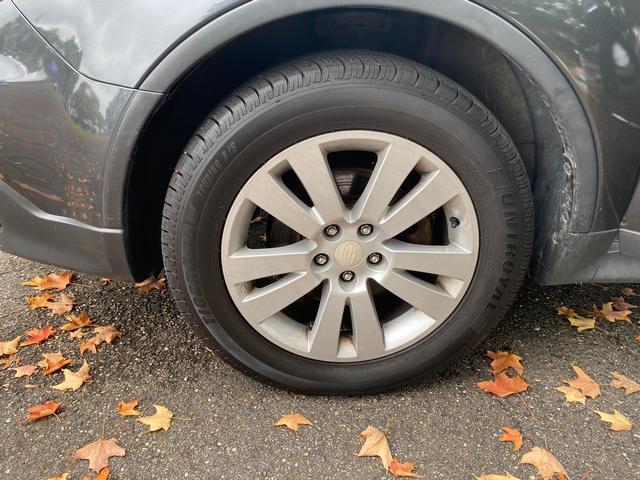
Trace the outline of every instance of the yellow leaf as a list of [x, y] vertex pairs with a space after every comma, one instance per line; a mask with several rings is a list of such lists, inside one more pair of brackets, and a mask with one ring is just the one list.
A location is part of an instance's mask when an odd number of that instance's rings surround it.
[[631, 430], [634, 425], [634, 423], [618, 411], [614, 409], [613, 414], [609, 414], [596, 410], [595, 411], [600, 417], [603, 422], [611, 423], [609, 429], [615, 431], [627, 431]]
[[582, 403], [584, 406], [586, 403], [586, 398], [584, 394], [578, 390], [574, 388], [567, 386], [560, 386], [555, 389], [565, 394], [565, 402], [571, 402]]
[[80, 388], [83, 384], [91, 378], [89, 374], [89, 366], [85, 360], [82, 366], [77, 372], [73, 372], [68, 369], [63, 369], [65, 380], [61, 383], [52, 387], [53, 388], [62, 391], [66, 391], [71, 390], [75, 391]]
[[135, 410], [135, 409], [138, 404], [138, 400], [135, 399], [128, 402], [123, 401], [119, 403], [118, 408], [118, 412], [123, 416], [140, 416], [142, 412]]
[[21, 337], [20, 335], [13, 340], [4, 342], [0, 342], [0, 357], [7, 355], [14, 355], [18, 350]]
[[569, 317], [567, 318], [572, 326], [577, 327], [578, 333], [586, 330], [595, 329], [596, 318], [591, 317], [591, 318], [579, 316]]
[[616, 372], [610, 372], [615, 378], [610, 385], [615, 388], [625, 388], [625, 395], [630, 395], [640, 391], [640, 384], [623, 375]]
[[380, 458], [385, 469], [389, 469], [393, 459], [387, 439], [383, 433], [377, 429], [369, 425], [365, 430], [358, 435], [358, 439], [364, 442], [358, 456], [374, 457], [376, 456]]
[[88, 325], [92, 322], [90, 318], [87, 314], [83, 312], [78, 316], [72, 315], [66, 316], [68, 323], [59, 328], [64, 331], [69, 331], [69, 332], [80, 329], [87, 325]]
[[569, 386], [576, 389], [581, 391], [584, 395], [591, 398], [595, 398], [600, 395], [600, 391], [599, 384], [591, 378], [579, 367], [573, 364], [572, 367], [576, 373], [578, 378], [570, 381], [565, 381]]
[[68, 473], [62, 473], [54, 477], [50, 477], [46, 480], [68, 480], [70, 474]]
[[292, 413], [290, 414], [284, 415], [274, 424], [277, 426], [284, 426], [288, 427], [291, 431], [298, 431], [300, 425], [311, 425], [313, 423], [300, 414], [296, 413]]
[[534, 447], [531, 451], [524, 455], [520, 461], [521, 465], [523, 463], [532, 465], [536, 467], [540, 476], [545, 480], [552, 480], [555, 474], [568, 476], [564, 468], [556, 458], [555, 456], [545, 449]]
[[149, 432], [157, 431], [162, 429], [166, 431], [170, 428], [173, 415], [171, 411], [164, 407], [159, 405], [154, 405], [156, 411], [155, 415], [139, 418], [138, 421], [145, 424], [149, 426]]
[[493, 474], [487, 475], [483, 475], [479, 477], [475, 477], [476, 480], [521, 480], [516, 477], [513, 476], [508, 473], [504, 474], [506, 475], [499, 475]]

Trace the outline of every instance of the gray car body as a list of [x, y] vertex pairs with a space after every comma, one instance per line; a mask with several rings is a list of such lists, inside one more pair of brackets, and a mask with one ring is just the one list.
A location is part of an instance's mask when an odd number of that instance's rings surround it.
[[[640, 6], [636, 0], [437, 0], [194, 0], [178, 5], [168, 0], [81, 2], [77, 0], [57, 0], [54, 5], [37, 0], [0, 0], [0, 249], [37, 260], [119, 279], [139, 278], [127, 230], [127, 208], [132, 194], [129, 182], [139, 138], [164, 101], [190, 70], [240, 35], [280, 19], [328, 8], [392, 9], [443, 20], [490, 43], [512, 61], [541, 100], [539, 106], [551, 120], [561, 148], [540, 147], [535, 189], [537, 225], [532, 270], [537, 281], [547, 284], [587, 281], [640, 281], [640, 189], [638, 185], [640, 137]], [[538, 124], [538, 134], [548, 126]]]

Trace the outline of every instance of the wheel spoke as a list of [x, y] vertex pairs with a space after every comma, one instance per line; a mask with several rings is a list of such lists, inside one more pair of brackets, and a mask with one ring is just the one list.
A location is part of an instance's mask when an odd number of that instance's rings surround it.
[[324, 286], [320, 303], [313, 327], [309, 335], [309, 351], [317, 355], [321, 355], [326, 358], [331, 358], [337, 356], [342, 320], [346, 301], [346, 297], [338, 292], [336, 286], [331, 282], [327, 282]]
[[371, 294], [368, 288], [365, 291], [351, 296], [350, 301], [351, 315], [355, 350], [358, 357], [376, 357], [384, 354], [384, 335]]
[[384, 243], [385, 252], [391, 259], [392, 264], [396, 269], [408, 270], [452, 277], [463, 280], [471, 280], [475, 267], [475, 256], [469, 251], [455, 244], [442, 246], [434, 245], [420, 245], [403, 242], [395, 239]]
[[246, 195], [249, 200], [306, 238], [313, 238], [322, 227], [322, 221], [314, 215], [312, 209], [307, 206], [284, 185], [281, 180], [274, 178], [269, 172], [258, 172], [259, 177], [250, 183]]
[[320, 281], [312, 274], [307, 272], [293, 273], [267, 286], [255, 289], [242, 299], [242, 307], [243, 313], [248, 320], [255, 324], [258, 324], [285, 308], [309, 292], [318, 285]]
[[229, 256], [227, 260], [229, 281], [235, 284], [266, 277], [307, 270], [310, 264], [310, 254], [314, 247], [314, 243], [308, 240], [304, 240], [288, 246], [271, 248], [251, 249], [245, 246], [235, 253]]
[[441, 169], [423, 176], [422, 180], [408, 193], [390, 209], [381, 221], [381, 225], [388, 237], [394, 237], [430, 214], [457, 195], [455, 188], [453, 188], [449, 178]]
[[436, 285], [431, 285], [411, 275], [404, 271], [396, 271], [394, 270], [387, 273], [379, 282], [382, 286], [407, 303], [428, 315], [438, 322], [444, 321], [453, 310], [458, 303], [456, 298], [451, 295], [443, 288]]
[[376, 222], [380, 220], [403, 182], [416, 165], [420, 158], [414, 150], [403, 144], [392, 143], [381, 153], [365, 189], [353, 209], [356, 218]]
[[344, 220], [344, 204], [338, 190], [332, 173], [326, 158], [318, 145], [312, 144], [298, 147], [288, 158], [289, 163], [312, 200], [315, 209], [322, 218], [324, 224]]

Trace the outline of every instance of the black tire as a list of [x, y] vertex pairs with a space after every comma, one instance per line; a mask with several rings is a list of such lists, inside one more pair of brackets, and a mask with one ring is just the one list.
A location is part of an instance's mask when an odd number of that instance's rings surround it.
[[[516, 148], [496, 118], [472, 95], [457, 84], [423, 65], [392, 55], [363, 51], [341, 51], [315, 54], [270, 70], [249, 82], [217, 106], [188, 143], [168, 189], [164, 211], [162, 239], [165, 269], [176, 303], [198, 334], [224, 357], [284, 386], [309, 392], [348, 394], [381, 390], [399, 386], [425, 374], [435, 372], [482, 340], [508, 309], [518, 291], [527, 269], [533, 233], [533, 207], [529, 181]], [[323, 363], [289, 353], [266, 340], [241, 317], [228, 294], [221, 271], [219, 246], [225, 217], [238, 191], [253, 173], [271, 157], [297, 141], [326, 132], [350, 129], [371, 129], [403, 136], [429, 149], [449, 164], [465, 185], [475, 205], [480, 228], [480, 249], [475, 276], [464, 298], [452, 315], [434, 332], [410, 348], [377, 360], [350, 364]]]

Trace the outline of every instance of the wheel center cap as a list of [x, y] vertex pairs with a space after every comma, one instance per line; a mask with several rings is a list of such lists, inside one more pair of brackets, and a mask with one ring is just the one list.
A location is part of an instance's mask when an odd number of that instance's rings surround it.
[[364, 257], [364, 249], [360, 244], [354, 241], [346, 241], [337, 246], [334, 255], [336, 262], [343, 267], [354, 267], [361, 263]]

